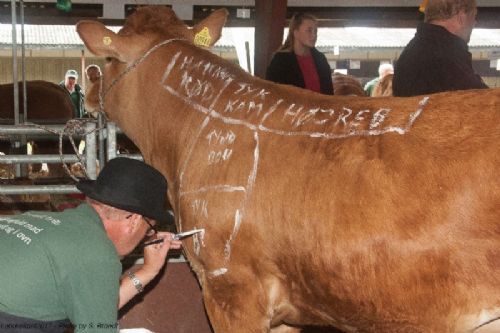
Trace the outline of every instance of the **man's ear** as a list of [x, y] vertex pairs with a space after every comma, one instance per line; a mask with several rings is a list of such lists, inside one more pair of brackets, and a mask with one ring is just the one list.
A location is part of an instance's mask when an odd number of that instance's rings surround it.
[[140, 224], [142, 217], [140, 214], [134, 213], [126, 213], [131, 216], [125, 220], [126, 224], [126, 228], [125, 231], [129, 234], [134, 233], [140, 226]]
[[214, 45], [220, 38], [222, 33], [222, 29], [226, 21], [229, 12], [225, 9], [218, 9], [211, 13], [209, 16], [193, 27], [193, 34], [194, 38], [192, 42], [198, 46], [206, 47], [210, 47]]

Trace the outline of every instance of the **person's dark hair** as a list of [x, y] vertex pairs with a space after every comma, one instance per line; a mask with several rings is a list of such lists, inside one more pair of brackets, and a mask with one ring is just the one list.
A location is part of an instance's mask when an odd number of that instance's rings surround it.
[[425, 9], [425, 16], [424, 21], [429, 22], [437, 20], [445, 20], [450, 18], [454, 16], [463, 10], [468, 13], [475, 9], [477, 6], [476, 0], [429, 0], [429, 1]]
[[294, 34], [293, 32], [299, 28], [304, 21], [304, 20], [308, 20], [317, 21], [317, 18], [312, 15], [308, 13], [301, 13], [303, 12], [294, 14], [292, 18], [290, 19], [288, 35], [283, 44], [278, 50], [279, 51], [289, 51], [293, 49], [294, 41]]
[[85, 72], [86, 74], [88, 70], [91, 69], [96, 69], [100, 74], [101, 72], [101, 70], [99, 66], [95, 64], [91, 64], [89, 65], [85, 68]]

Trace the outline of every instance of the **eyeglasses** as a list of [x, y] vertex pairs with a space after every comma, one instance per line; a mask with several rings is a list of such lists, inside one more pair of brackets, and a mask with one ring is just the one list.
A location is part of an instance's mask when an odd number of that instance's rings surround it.
[[[146, 232], [146, 236], [149, 237], [156, 235], [158, 232], [158, 231], [153, 224], [152, 224], [150, 219], [146, 217], [142, 216], [143, 220], [149, 225], [150, 229]], [[129, 215], [124, 218], [128, 219], [134, 215], [132, 214]]]
[[143, 216], [144, 221], [149, 225], [150, 229], [147, 231], [146, 236], [150, 237], [155, 235], [159, 232], [158, 231], [155, 227], [150, 221], [151, 220]]

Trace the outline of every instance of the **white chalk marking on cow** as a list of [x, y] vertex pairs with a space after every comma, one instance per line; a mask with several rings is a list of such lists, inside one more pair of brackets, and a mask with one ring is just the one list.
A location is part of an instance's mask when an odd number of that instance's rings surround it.
[[236, 192], [240, 191], [245, 192], [246, 188], [242, 186], [224, 185], [213, 185], [215, 186], [204, 187], [193, 190], [179, 192], [179, 195], [182, 196], [195, 194], [207, 192]]
[[226, 161], [227, 161], [231, 158], [233, 151], [232, 149], [225, 148], [224, 150], [216, 151], [210, 151], [208, 154], [208, 165], [219, 164]]
[[219, 276], [227, 273], [228, 271], [228, 269], [226, 268], [221, 268], [214, 270], [208, 273], [210, 274], [210, 275], [214, 277], [218, 277]]
[[208, 219], [208, 202], [207, 200], [195, 199], [191, 204], [193, 210], [193, 214], [194, 216], [198, 216], [203, 218]]
[[[190, 160], [196, 144], [204, 129], [208, 124], [209, 122], [209, 118], [207, 117], [203, 122], [200, 127], [197, 134], [196, 134], [195, 138], [191, 143], [189, 147], [189, 150], [186, 158], [182, 163], [178, 177], [179, 181], [179, 190], [178, 188], [179, 193], [182, 193], [182, 190], [184, 173]], [[179, 232], [182, 232], [182, 219], [180, 206], [181, 200], [178, 200], [178, 205], [179, 219]]]
[[236, 135], [232, 130], [226, 131], [225, 136], [222, 130], [218, 130], [214, 129], [208, 134], [206, 138], [208, 142], [208, 146], [215, 147], [213, 148], [219, 150], [211, 150], [208, 154], [208, 163], [209, 165], [221, 163], [227, 161], [231, 158], [233, 152], [233, 148], [228, 147], [233, 145], [236, 139]]
[[[405, 127], [390, 126], [382, 129], [374, 129], [354, 131], [347, 131], [344, 133], [334, 133], [306, 131], [291, 131], [272, 129], [262, 125], [263, 121], [258, 125], [254, 125], [243, 120], [226, 117], [213, 110], [208, 110], [202, 106], [187, 100], [185, 101], [194, 107], [194, 109], [204, 113], [208, 111], [211, 118], [217, 119], [228, 125], [241, 125], [246, 127], [253, 131], [260, 131], [277, 135], [290, 137], [295, 136], [308, 136], [312, 138], [335, 139], [341, 139], [356, 136], [376, 136], [394, 132], [403, 135], [407, 133], [411, 128], [414, 122], [422, 112], [425, 102], [428, 97], [418, 104], [420, 104], [419, 109], [410, 115], [410, 118]], [[179, 98], [184, 99], [184, 96], [179, 95], [172, 88], [167, 87], [168, 90]], [[372, 128], [378, 126], [380, 119], [370, 125]], [[339, 116], [338, 122], [342, 122], [346, 115], [342, 116]], [[384, 108], [380, 110], [386, 112], [391, 109]]]
[[223, 122], [224, 124], [229, 125], [240, 125], [244, 126], [253, 131], [255, 131], [259, 128], [257, 126], [247, 122], [243, 120], [231, 118], [224, 116], [217, 112], [213, 110], [210, 113], [210, 117], [217, 119]]
[[229, 77], [230, 78], [227, 78], [223, 86], [220, 90], [218, 94], [214, 99], [208, 108], [211, 111], [216, 103], [217, 103], [221, 95], [233, 81], [233, 78]]
[[250, 196], [254, 186], [257, 174], [260, 152], [260, 142], [258, 132], [254, 132], [254, 138], [256, 142], [256, 145], [254, 151], [254, 162], [251, 173], [248, 180], [246, 197]]
[[[197, 103], [192, 102], [172, 88], [168, 85], [163, 85], [168, 91], [177, 96], [194, 107], [206, 115], [210, 111], [217, 102], [223, 92], [229, 85], [233, 80], [230, 76], [226, 80], [224, 85], [212, 102], [212, 103], [207, 110], [201, 105]], [[183, 178], [184, 173], [190, 160], [193, 153], [195, 147], [200, 140], [201, 134], [207, 126], [211, 119], [209, 114], [204, 120], [195, 138], [192, 142], [190, 149], [184, 162], [179, 177], [180, 181], [179, 188], [179, 192], [181, 196], [186, 193], [182, 191]], [[220, 157], [226, 160], [232, 155], [232, 150], [229, 152], [224, 151], [224, 155]], [[200, 247], [198, 243], [194, 243], [195, 247], [195, 251], [198, 256], [200, 252]], [[234, 142], [235, 138], [234, 132], [230, 131], [233, 133], [233, 136], [229, 135], [228, 140], [232, 143]], [[179, 216], [179, 229], [183, 228], [182, 227], [181, 219]], [[225, 191], [228, 187], [222, 187]], [[215, 163], [217, 158], [217, 155], [215, 155]], [[203, 189], [198, 189], [198, 191], [202, 191]], [[181, 200], [179, 200], [179, 205], [180, 205]], [[179, 206], [179, 211], [181, 211]], [[234, 191], [234, 188], [231, 189]]]
[[260, 144], [258, 132], [254, 132], [255, 145], [254, 154], [254, 161], [253, 165], [252, 170], [248, 178], [248, 182], [246, 188], [245, 197], [243, 201], [241, 206], [241, 210], [237, 210], [235, 214], [235, 222], [232, 233], [226, 244], [224, 251], [226, 264], [228, 263], [231, 255], [231, 249], [233, 241], [235, 240], [239, 231], [242, 221], [244, 217], [247, 204], [252, 192], [256, 180], [259, 160]]
[[177, 61], [177, 60], [181, 54], [181, 51], [179, 51], [173, 56], [170, 62], [167, 66], [162, 78], [161, 84], [163, 85], [165, 81], [166, 81], [170, 74]]
[[[180, 94], [166, 83], [164, 87], [167, 91], [181, 99], [196, 110], [213, 118], [218, 119], [227, 124], [242, 125], [247, 127], [252, 130], [258, 130], [270, 133], [286, 136], [308, 136], [312, 138], [339, 139], [354, 136], [367, 136], [380, 135], [392, 132], [402, 134], [406, 134], [421, 113], [429, 97], [426, 97], [420, 101], [420, 107], [416, 112], [412, 113], [408, 122], [404, 128], [392, 126], [382, 129], [376, 129], [385, 119], [390, 110], [388, 109], [380, 109], [374, 115], [371, 121], [369, 130], [356, 131], [360, 121], [366, 119], [362, 114], [370, 112], [367, 110], [362, 110], [357, 113], [354, 120], [351, 124], [351, 128], [344, 133], [331, 134], [323, 132], [295, 131], [297, 132], [272, 129], [263, 125], [266, 119], [276, 110], [278, 105], [282, 103], [281, 99], [273, 106], [269, 110], [264, 116], [258, 126], [253, 125], [246, 121], [231, 118], [223, 116], [214, 110], [214, 106], [218, 101], [221, 95], [234, 80], [229, 74], [224, 72], [222, 67], [218, 68], [207, 61], [202, 60], [198, 61], [193, 65], [194, 57], [185, 57], [183, 62], [181, 68], [186, 70], [203, 68], [203, 76], [208, 71], [210, 76], [225, 79], [224, 85], [212, 102], [208, 109], [196, 102], [190, 100], [188, 96], [195, 96], [205, 92], [206, 89], [201, 88], [202, 83], [211, 84], [207, 81], [199, 82], [200, 86], [187, 96]], [[239, 88], [232, 92], [236, 95], [240, 94], [244, 96], [253, 95], [263, 100], [271, 93], [261, 87], [254, 88], [251, 84], [243, 82], [238, 82]], [[303, 110], [303, 106], [299, 106], [297, 112], [291, 112], [295, 105], [293, 102], [284, 114], [283, 119], [288, 116], [292, 116], [292, 125], [297, 127], [313, 118], [311, 115], [316, 115], [321, 108], [313, 108], [308, 110], [304, 119], [300, 118], [300, 122], [295, 122], [296, 119]], [[344, 126], [348, 125], [347, 119], [353, 114], [353, 110], [343, 106], [343, 114], [338, 117], [335, 125], [343, 124]], [[163, 77], [163, 82], [165, 83], [168, 77], [176, 63], [182, 51], [179, 51], [173, 58], [167, 67]], [[327, 110], [329, 114], [335, 114], [334, 110]], [[258, 106], [252, 104], [249, 109]], [[318, 123], [325, 123], [326, 119]], [[222, 73], [227, 75], [218, 75]]]
[[167, 85], [163, 85], [164, 89], [166, 90], [176, 97], [177, 97], [182, 100], [187, 104], [197, 111], [198, 111], [203, 114], [208, 114], [210, 111], [206, 108], [201, 105], [194, 102], [188, 99], [184, 96], [180, 94], [174, 89]]
[[[259, 131], [285, 136], [309, 136], [313, 138], [336, 139], [340, 139], [355, 136], [377, 136], [392, 132], [403, 135], [409, 132], [417, 118], [421, 115], [430, 97], [424, 97], [419, 103], [419, 108], [414, 112], [410, 114], [408, 121], [404, 127], [389, 126], [382, 129], [373, 129], [335, 134], [331, 134], [323, 132], [314, 132], [302, 131], [292, 132], [288, 131], [271, 129], [259, 124]], [[380, 117], [386, 117], [382, 112], [388, 112], [390, 109], [383, 108], [377, 111]], [[369, 127], [375, 127], [380, 124], [375, 123]], [[377, 120], [377, 122], [384, 120]]]
[[[232, 144], [234, 143], [236, 139], [236, 135], [232, 130], [228, 130], [224, 136], [223, 130], [218, 130], [214, 129], [206, 136], [209, 145], [216, 144], [222, 145], [227, 144]], [[216, 142], [212, 142], [213, 139]]]
[[[197, 234], [193, 235], [193, 249], [196, 255], [199, 256], [201, 251], [201, 247], [205, 247], [204, 242], [205, 231], [203, 231], [199, 234]], [[201, 228], [196, 228], [199, 229], [203, 229]]]
[[419, 102], [420, 108], [416, 110], [413, 114], [410, 115], [410, 118], [407, 126], [408, 131], [412, 126], [415, 121], [420, 115], [423, 111], [423, 110], [427, 103], [430, 97], [426, 96]]
[[202, 101], [206, 101], [210, 100], [213, 96], [214, 92], [214, 87], [210, 82], [197, 79], [193, 78], [193, 76], [189, 75], [187, 71], [185, 71], [182, 76], [182, 81], [181, 79], [180, 87], [185, 93], [188, 98], [201, 97]]
[[235, 213], [233, 231], [226, 243], [224, 250], [224, 259], [226, 263], [229, 261], [231, 254], [231, 248], [233, 239], [235, 238], [239, 230], [241, 223], [241, 217], [240, 210], [237, 209]]
[[285, 101], [283, 99], [279, 99], [269, 110], [262, 118], [260, 123], [259, 126], [263, 124], [267, 119], [269, 116], [273, 114], [281, 103]]
[[200, 60], [196, 60], [194, 56], [185, 56], [180, 66], [180, 70], [193, 71], [201, 71], [203, 76], [208, 76], [213, 79], [225, 80], [233, 76], [226, 68], [220, 65], [212, 63], [204, 59]]
[[385, 119], [390, 112], [390, 109], [384, 108], [382, 108], [375, 112], [373, 116], [369, 126], [370, 130], [373, 130], [381, 125], [385, 120]]

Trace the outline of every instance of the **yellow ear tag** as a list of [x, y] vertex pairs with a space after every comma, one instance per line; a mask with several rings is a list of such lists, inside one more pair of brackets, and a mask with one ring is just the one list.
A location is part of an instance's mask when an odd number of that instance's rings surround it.
[[421, 4], [420, 3], [419, 11], [423, 13], [424, 13], [429, 1], [430, 0], [423, 0]]
[[109, 46], [112, 42], [112, 41], [111, 37], [107, 36], [106, 36], [104, 37], [103, 38], [103, 44], [107, 46]]
[[204, 27], [201, 31], [196, 34], [194, 38], [194, 44], [198, 46], [201, 46], [208, 47], [211, 45], [211, 41], [212, 39], [210, 35], [209, 31], [207, 27]]

